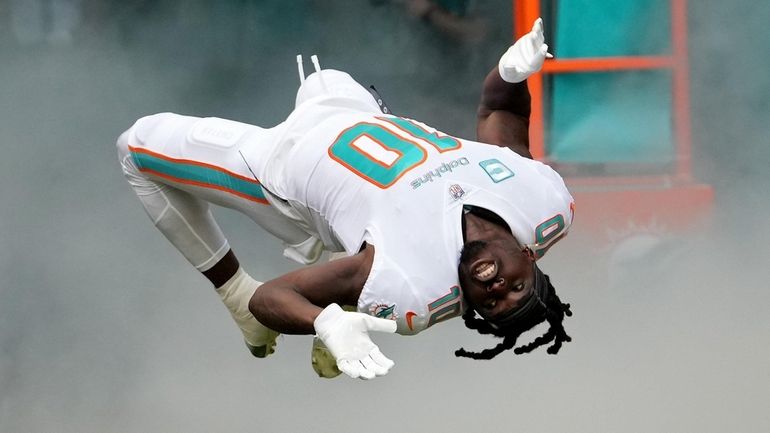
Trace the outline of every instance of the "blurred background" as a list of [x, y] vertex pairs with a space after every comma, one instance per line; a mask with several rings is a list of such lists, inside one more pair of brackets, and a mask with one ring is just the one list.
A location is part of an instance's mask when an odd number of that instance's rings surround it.
[[[686, 66], [670, 30], [678, 19], [669, 0], [515, 2], [499, 0], [210, 0], [0, 0], [0, 322], [0, 432], [358, 432], [362, 431], [695, 432], [770, 432], [770, 315], [770, 230], [766, 222], [770, 204], [770, 57], [766, 46], [770, 1], [696, 0], [684, 8]], [[281, 121], [291, 110], [298, 84], [295, 56], [318, 54], [323, 67], [346, 70], [364, 84], [374, 84], [394, 111], [463, 138], [475, 138], [475, 111], [483, 78], [513, 40], [519, 21], [530, 27], [531, 3], [538, 3], [556, 60], [535, 80], [541, 121], [533, 141], [539, 156], [560, 169], [579, 201], [574, 231], [544, 258], [542, 266], [575, 314], [565, 324], [573, 339], [558, 355], [505, 353], [488, 362], [454, 358], [456, 347], [478, 350], [497, 343], [465, 329], [461, 320], [450, 321], [412, 338], [378, 334], [376, 342], [397, 364], [388, 376], [372, 382], [318, 379], [310, 366], [310, 336], [283, 336], [273, 357], [254, 360], [242, 345], [238, 331], [209, 285], [154, 228], [121, 175], [113, 142], [140, 116], [165, 111], [201, 116], [218, 116], [269, 127]], [[242, 215], [217, 208], [216, 215], [247, 270], [258, 279], [269, 279], [297, 266], [281, 257], [281, 246]], [[640, 69], [565, 71], [570, 59], [617, 57], [651, 58], [660, 63]], [[683, 111], [691, 134], [680, 135]]]

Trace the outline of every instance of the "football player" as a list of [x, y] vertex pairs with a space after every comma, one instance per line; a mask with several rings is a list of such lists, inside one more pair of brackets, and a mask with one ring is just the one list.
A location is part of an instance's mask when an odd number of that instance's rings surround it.
[[[371, 340], [369, 331], [414, 334], [449, 318], [462, 316], [470, 329], [504, 338], [495, 348], [475, 353], [459, 349], [456, 355], [487, 359], [515, 346], [519, 334], [546, 320], [551, 329], [531, 343], [514, 349], [518, 354], [553, 341], [549, 351], [555, 353], [568, 337], [561, 323], [570, 306], [561, 303], [547, 277], [535, 263], [571, 226], [573, 201], [560, 176], [547, 165], [530, 159], [527, 134], [530, 103], [525, 78], [539, 70], [548, 54], [540, 19], [536, 21], [531, 32], [511, 46], [485, 80], [478, 116], [478, 142], [451, 137], [421, 122], [388, 114], [379, 100], [344, 72], [321, 68], [313, 56], [316, 72], [305, 78], [300, 60], [300, 85], [294, 110], [282, 124], [269, 129], [218, 118], [199, 118], [166, 113], [143, 117], [119, 137], [117, 145], [123, 172], [155, 225], [198, 271], [210, 280], [237, 323], [252, 354], [261, 358], [273, 352], [277, 333], [317, 335], [317, 346], [329, 352], [337, 368], [320, 375], [333, 376], [339, 371], [365, 379], [386, 374], [394, 365]], [[241, 266], [209, 210], [209, 202], [239, 210], [285, 243], [284, 255], [304, 264], [316, 263], [323, 250], [345, 252], [345, 258], [296, 270], [262, 283], [253, 279]]]

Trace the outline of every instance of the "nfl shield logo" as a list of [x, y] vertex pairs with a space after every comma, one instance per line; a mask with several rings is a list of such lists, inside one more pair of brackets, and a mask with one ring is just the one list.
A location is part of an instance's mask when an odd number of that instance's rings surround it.
[[452, 196], [454, 200], [458, 200], [464, 196], [465, 192], [460, 185], [456, 184], [454, 184], [449, 187], [449, 192], [451, 196]]

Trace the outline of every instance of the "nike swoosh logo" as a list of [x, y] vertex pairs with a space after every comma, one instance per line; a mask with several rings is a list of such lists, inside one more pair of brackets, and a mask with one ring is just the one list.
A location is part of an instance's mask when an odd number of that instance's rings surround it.
[[412, 318], [418, 315], [412, 311], [408, 311], [405, 315], [406, 321], [408, 326], [410, 330], [415, 330], [413, 329]]

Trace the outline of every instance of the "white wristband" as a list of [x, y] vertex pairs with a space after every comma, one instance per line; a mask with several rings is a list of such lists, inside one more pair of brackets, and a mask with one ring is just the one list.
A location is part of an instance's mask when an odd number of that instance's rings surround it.
[[230, 312], [232, 317], [242, 332], [247, 343], [253, 346], [263, 346], [270, 343], [274, 340], [277, 333], [258, 322], [249, 309], [249, 302], [253, 294], [262, 283], [255, 280], [240, 267], [235, 275], [223, 285], [216, 290], [225, 305]]

